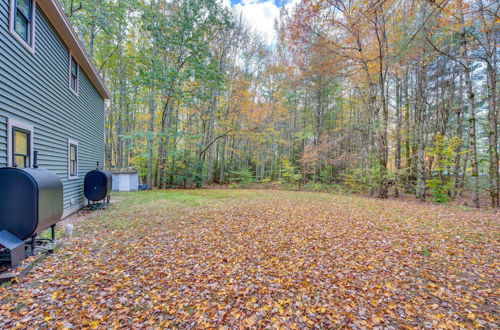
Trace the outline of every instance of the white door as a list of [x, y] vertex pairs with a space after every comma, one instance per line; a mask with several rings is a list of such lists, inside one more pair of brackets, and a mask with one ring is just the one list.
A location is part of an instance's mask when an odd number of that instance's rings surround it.
[[119, 191], [130, 191], [130, 180], [129, 175], [125, 174], [121, 174], [123, 175], [119, 175]]

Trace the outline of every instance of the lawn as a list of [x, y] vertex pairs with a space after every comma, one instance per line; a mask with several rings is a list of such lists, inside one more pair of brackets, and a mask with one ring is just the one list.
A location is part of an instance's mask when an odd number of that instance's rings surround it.
[[401, 327], [498, 327], [499, 288], [498, 284], [499, 226], [498, 214], [419, 203], [314, 193], [248, 190], [194, 190], [132, 193], [118, 196], [119, 201], [106, 210], [98, 211], [75, 220], [75, 236], [65, 240], [65, 246], [38, 266], [21, 282], [0, 288], [0, 327], [104, 327], [119, 326], [124, 328], [179, 327], [276, 327], [299, 328], [316, 326], [321, 328], [386, 326]]

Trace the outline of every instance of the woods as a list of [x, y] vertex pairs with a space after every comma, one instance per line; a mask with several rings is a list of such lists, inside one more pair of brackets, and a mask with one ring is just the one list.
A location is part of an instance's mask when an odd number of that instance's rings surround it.
[[0, 328], [108, 329], [191, 328], [461, 329], [498, 327], [499, 192], [498, 85], [499, 1], [489, 0], [0, 0], [0, 203]]
[[294, 6], [283, 6], [275, 25], [276, 38], [270, 42], [254, 31], [243, 15], [216, 0], [132, 0], [62, 0], [62, 5], [112, 93], [106, 116], [106, 165], [110, 168], [137, 168], [144, 183], [154, 188], [191, 187], [214, 184], [278, 183], [316, 189], [329, 186], [384, 198], [412, 193], [421, 200], [445, 202], [463, 195], [479, 208], [481, 197], [486, 195], [491, 207], [499, 207], [498, 104], [497, 74], [499, 2], [489, 0], [395, 1], [301, 0]]

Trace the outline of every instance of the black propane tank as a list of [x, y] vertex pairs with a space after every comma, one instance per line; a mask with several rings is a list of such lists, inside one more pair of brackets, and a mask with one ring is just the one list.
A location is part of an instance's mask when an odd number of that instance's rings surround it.
[[84, 194], [86, 198], [90, 201], [95, 202], [101, 201], [107, 199], [108, 204], [111, 195], [112, 189], [112, 174], [109, 172], [104, 170], [100, 170], [98, 165], [96, 170], [87, 173], [84, 180]]
[[63, 186], [60, 178], [55, 174], [39, 168], [0, 168], [0, 232], [6, 230], [21, 240], [25, 240], [42, 231], [50, 227], [60, 221], [63, 213]]

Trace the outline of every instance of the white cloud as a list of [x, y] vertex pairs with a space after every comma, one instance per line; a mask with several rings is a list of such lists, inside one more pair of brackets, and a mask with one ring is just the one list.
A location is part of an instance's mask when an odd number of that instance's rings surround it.
[[261, 34], [268, 43], [272, 43], [275, 38], [274, 24], [275, 20], [279, 15], [279, 8], [275, 4], [274, 0], [258, 1], [260, 0], [243, 0], [242, 2], [234, 6], [237, 10], [242, 12], [244, 16], [254, 29]]
[[[276, 32], [274, 29], [275, 20], [279, 17], [280, 9], [275, 3], [277, 1], [271, 0], [242, 0], [240, 3], [233, 5], [233, 8], [242, 13], [252, 28], [263, 36], [265, 41], [270, 44], [276, 40]], [[301, 0], [287, 0], [285, 7], [289, 10], [293, 10], [295, 7]], [[222, 0], [222, 2], [226, 7], [231, 7], [231, 0]]]
[[297, 5], [298, 5], [301, 0], [292, 0], [288, 2], [285, 6], [288, 10], [294, 10]]

